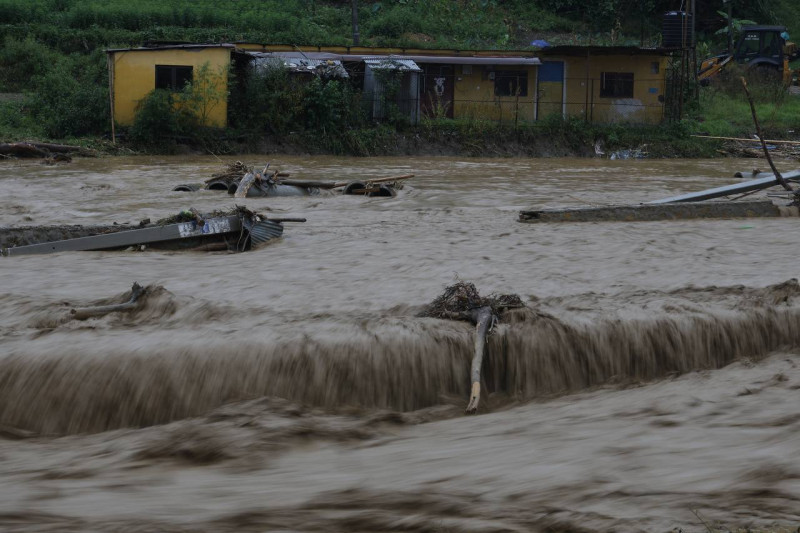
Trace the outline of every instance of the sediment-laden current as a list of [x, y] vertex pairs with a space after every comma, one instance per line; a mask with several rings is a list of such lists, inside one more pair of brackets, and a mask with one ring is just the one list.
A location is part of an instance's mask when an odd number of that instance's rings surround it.
[[[258, 212], [308, 218], [306, 224], [287, 224], [282, 240], [243, 254], [156, 251], [90, 252], [0, 258], [0, 529], [11, 531], [670, 531], [720, 527], [794, 531], [800, 524], [800, 287], [797, 282], [796, 218], [528, 225], [516, 222], [520, 208], [584, 204], [634, 203], [732, 182], [735, 170], [750, 171], [747, 161], [608, 161], [587, 159], [499, 160], [273, 157], [271, 165], [300, 178], [341, 180], [415, 173], [397, 198], [319, 197], [236, 199]], [[223, 165], [212, 157], [85, 159], [60, 168], [7, 161], [0, 166], [0, 225], [127, 223], [163, 218], [191, 206], [201, 211], [234, 207], [232, 197], [220, 192], [172, 193], [175, 184], [203, 181]], [[482, 293], [519, 293], [527, 307], [509, 312], [490, 336], [484, 370], [487, 395], [478, 416], [465, 417], [474, 330], [470, 324], [418, 317], [420, 310], [457, 279], [474, 282]], [[77, 322], [69, 309], [122, 301], [134, 280], [150, 288], [137, 310]], [[264, 155], [239, 159], [263, 165]]]

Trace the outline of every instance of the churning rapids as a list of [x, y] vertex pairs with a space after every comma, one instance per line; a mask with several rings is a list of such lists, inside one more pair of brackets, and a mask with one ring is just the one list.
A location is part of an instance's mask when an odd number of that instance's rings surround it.
[[[528, 207], [636, 202], [728, 183], [747, 161], [458, 160], [439, 158], [344, 159], [274, 158], [272, 164], [296, 177], [342, 179], [416, 173], [397, 198], [321, 197], [239, 200], [255, 211], [308, 218], [305, 224], [287, 224], [283, 239], [252, 253], [94, 252], [0, 258], [0, 531], [655, 531], [703, 531], [724, 527], [793, 532], [800, 524], [800, 299], [796, 219], [771, 219], [531, 225], [517, 223], [517, 211]], [[233, 207], [233, 199], [219, 192], [171, 193], [175, 184], [201, 181], [222, 167], [214, 158], [89, 158], [61, 168], [5, 161], [0, 167], [0, 225], [132, 222], [168, 216], [190, 206], [204, 211]], [[519, 293], [529, 307], [514, 311], [491, 335], [484, 370], [488, 394], [478, 416], [465, 417], [474, 329], [469, 324], [416, 317], [421, 308], [457, 279], [474, 282], [482, 293]], [[119, 301], [134, 281], [153, 287], [139, 311], [80, 321], [69, 320], [69, 308]]]

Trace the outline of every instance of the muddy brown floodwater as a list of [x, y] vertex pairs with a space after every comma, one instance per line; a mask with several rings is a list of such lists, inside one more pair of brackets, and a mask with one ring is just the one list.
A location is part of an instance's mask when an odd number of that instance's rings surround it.
[[[337, 179], [416, 173], [397, 198], [321, 197], [238, 200], [256, 211], [308, 218], [305, 224], [287, 224], [283, 239], [251, 253], [88, 252], [0, 259], [0, 531], [704, 531], [724, 527], [793, 532], [800, 524], [800, 299], [796, 219], [709, 220], [635, 223], [519, 224], [517, 211], [534, 207], [637, 202], [729, 183], [735, 170], [750, 170], [750, 161], [605, 161], [589, 159], [283, 158], [271, 164], [298, 177]], [[221, 167], [214, 157], [86, 159], [61, 168], [14, 162], [0, 164], [0, 225], [132, 222], [163, 217], [189, 207], [205, 210], [233, 207], [233, 198], [217, 192], [171, 193], [173, 185], [202, 181]], [[478, 416], [465, 417], [473, 334], [470, 325], [415, 316], [455, 279], [473, 281], [482, 293], [520, 293], [529, 308], [512, 312], [490, 337], [484, 372], [489, 393]], [[118, 301], [135, 280], [152, 288], [139, 310], [80, 322], [69, 320], [69, 308]]]

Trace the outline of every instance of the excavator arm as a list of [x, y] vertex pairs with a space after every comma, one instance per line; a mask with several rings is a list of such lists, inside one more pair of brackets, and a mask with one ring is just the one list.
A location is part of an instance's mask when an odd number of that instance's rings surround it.
[[723, 55], [714, 56], [703, 61], [699, 69], [697, 78], [700, 83], [705, 85], [709, 83], [710, 79], [717, 75], [734, 57], [730, 54], [721, 54]]

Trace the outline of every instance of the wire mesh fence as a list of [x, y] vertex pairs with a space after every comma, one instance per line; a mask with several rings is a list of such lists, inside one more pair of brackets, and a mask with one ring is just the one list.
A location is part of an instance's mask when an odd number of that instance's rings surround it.
[[636, 79], [633, 74], [611, 72], [592, 77], [565, 77], [553, 82], [519, 77], [511, 81], [506, 77], [495, 76], [487, 79], [467, 80], [452, 74], [441, 74], [434, 77], [421, 75], [418, 83], [404, 85], [419, 89], [411, 92], [406, 90], [395, 94], [379, 91], [364, 92], [365, 102], [382, 100], [373, 107], [381, 110], [379, 118], [385, 118], [391, 110], [405, 116], [412, 122], [429, 119], [483, 120], [515, 125], [544, 119], [551, 116], [574, 117], [593, 123], [627, 122], [634, 123], [658, 123], [664, 120], [668, 104], [667, 83], [664, 75]]

